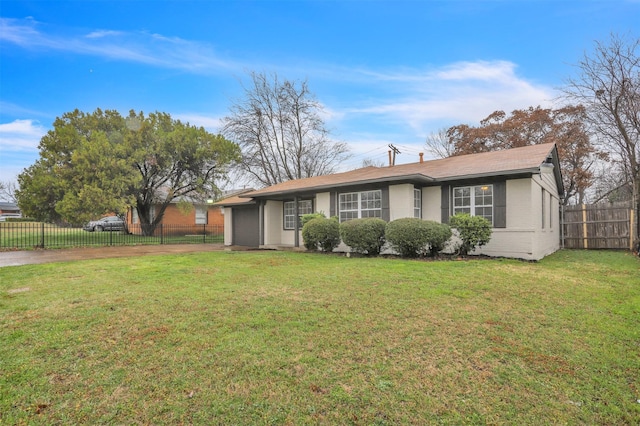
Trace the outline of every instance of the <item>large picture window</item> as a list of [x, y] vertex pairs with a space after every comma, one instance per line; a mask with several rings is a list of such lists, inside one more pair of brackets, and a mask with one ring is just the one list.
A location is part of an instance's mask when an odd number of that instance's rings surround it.
[[459, 187], [453, 189], [453, 214], [462, 213], [467, 213], [473, 216], [480, 216], [486, 218], [489, 222], [493, 224], [493, 185], [481, 185], [477, 186]]
[[339, 194], [339, 214], [340, 222], [342, 222], [358, 218], [369, 218], [371, 217], [382, 218], [382, 194], [381, 190], [374, 190], [372, 191], [356, 192]]
[[305, 214], [309, 214], [313, 212], [312, 200], [299, 200], [298, 203], [298, 213], [296, 216], [295, 209], [295, 201], [288, 201], [284, 203], [284, 229], [295, 229], [296, 217], [298, 221], [298, 225], [301, 229], [301, 216]]

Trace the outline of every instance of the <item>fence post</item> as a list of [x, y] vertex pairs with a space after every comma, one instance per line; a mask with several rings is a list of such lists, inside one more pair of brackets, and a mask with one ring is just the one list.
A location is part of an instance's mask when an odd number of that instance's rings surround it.
[[164, 234], [163, 229], [164, 227], [162, 223], [160, 225], [160, 245], [163, 245], [164, 243]]
[[561, 248], [564, 249], [565, 247], [565, 223], [564, 208], [564, 204], [560, 204], [560, 222], [561, 242]]
[[206, 243], [206, 224], [203, 224], [203, 244]]
[[45, 226], [44, 222], [41, 222], [40, 226], [41, 230], [40, 237], [40, 242], [39, 246], [44, 249], [45, 247], [45, 236], [44, 232], [45, 232], [44, 228]]
[[587, 224], [587, 220], [586, 205], [582, 203], [582, 208], [583, 228], [583, 247], [584, 249], [588, 249], [588, 237]]

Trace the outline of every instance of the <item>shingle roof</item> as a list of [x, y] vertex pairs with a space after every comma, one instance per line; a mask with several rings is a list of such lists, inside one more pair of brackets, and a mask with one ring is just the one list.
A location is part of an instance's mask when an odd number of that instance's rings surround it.
[[214, 205], [225, 206], [242, 205], [255, 203], [255, 201], [251, 198], [242, 198], [238, 195], [236, 195], [224, 199], [214, 203]]
[[423, 181], [424, 183], [460, 179], [536, 172], [540, 167], [555, 150], [555, 144], [542, 144], [506, 150], [458, 156], [428, 161], [399, 165], [391, 167], [377, 167], [371, 166], [342, 173], [292, 180], [240, 195], [238, 200], [226, 199], [217, 204], [230, 205], [232, 200], [238, 202], [243, 199], [251, 198], [313, 190], [318, 190], [349, 185], [405, 180]]

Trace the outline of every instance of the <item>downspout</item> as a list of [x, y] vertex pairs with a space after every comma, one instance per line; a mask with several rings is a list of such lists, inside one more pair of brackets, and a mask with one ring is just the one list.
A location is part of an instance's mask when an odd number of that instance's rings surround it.
[[259, 247], [264, 246], [265, 242], [264, 233], [265, 230], [264, 225], [264, 203], [266, 203], [262, 200], [258, 200], [259, 208]]
[[298, 213], [299, 209], [298, 205], [299, 197], [295, 195], [294, 202], [295, 221], [294, 232], [294, 247], [298, 248], [300, 246], [299, 241], [299, 217]]

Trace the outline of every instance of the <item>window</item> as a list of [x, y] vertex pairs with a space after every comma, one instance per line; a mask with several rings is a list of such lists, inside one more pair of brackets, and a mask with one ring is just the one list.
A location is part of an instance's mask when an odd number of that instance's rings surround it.
[[382, 214], [382, 195], [381, 190], [375, 190], [373, 191], [369, 191], [339, 194], [339, 214], [340, 222], [342, 222], [358, 218], [365, 218], [374, 217], [381, 218]]
[[[295, 229], [296, 220], [295, 207], [295, 201], [289, 201], [284, 203], [284, 229]], [[305, 214], [309, 214], [313, 212], [312, 201], [310, 200], [298, 200], [298, 226], [301, 227], [301, 216]]]
[[207, 224], [207, 206], [205, 205], [196, 205], [195, 208], [195, 224]]
[[[138, 211], [136, 207], [132, 207], [132, 222], [133, 224], [137, 224], [140, 222], [139, 217]], [[150, 206], [150, 218], [152, 221], [155, 217], [155, 205]]]
[[480, 216], [486, 218], [489, 222], [493, 224], [493, 185], [478, 185], [480, 186], [459, 187], [453, 189], [453, 214], [462, 213], [466, 213], [472, 216]]
[[421, 199], [422, 191], [419, 189], [414, 188], [414, 217], [417, 218], [421, 218], [421, 209], [422, 201]]

